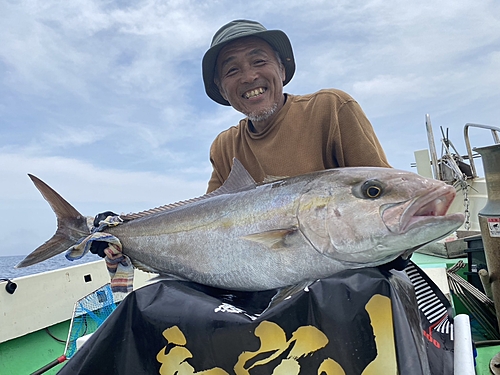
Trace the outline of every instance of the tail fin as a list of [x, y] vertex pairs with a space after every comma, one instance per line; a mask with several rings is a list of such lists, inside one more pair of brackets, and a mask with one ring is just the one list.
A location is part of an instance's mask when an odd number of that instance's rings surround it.
[[16, 268], [26, 267], [48, 259], [66, 250], [80, 239], [89, 235], [89, 230], [87, 224], [86, 217], [81, 214], [63, 198], [56, 192], [46, 184], [35, 176], [28, 174], [28, 175], [45, 199], [50, 205], [57, 217], [57, 229], [55, 234], [46, 242], [31, 253], [16, 266]]

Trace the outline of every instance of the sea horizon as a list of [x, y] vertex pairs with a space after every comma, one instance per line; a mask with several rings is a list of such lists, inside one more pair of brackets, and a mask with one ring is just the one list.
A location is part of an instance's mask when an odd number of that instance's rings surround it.
[[27, 256], [25, 255], [0, 255], [0, 278], [13, 279], [34, 274], [40, 273], [73, 266], [103, 259], [93, 254], [87, 254], [80, 259], [72, 261], [65, 258], [65, 254], [59, 254], [44, 261], [31, 266], [18, 269], [14, 267]]

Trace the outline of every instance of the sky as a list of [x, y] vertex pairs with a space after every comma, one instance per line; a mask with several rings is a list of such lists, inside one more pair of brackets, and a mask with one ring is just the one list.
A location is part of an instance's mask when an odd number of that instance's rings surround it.
[[[425, 115], [430, 114], [436, 144], [440, 155], [441, 126], [462, 156], [466, 153], [463, 132], [466, 123], [500, 126], [500, 2], [492, 0], [424, 0], [416, 2], [385, 0], [236, 1], [232, 0], [117, 1], [113, 0], [31, 1], [0, 0], [0, 255], [26, 255], [51, 237], [56, 227], [55, 216], [28, 177], [28, 173], [36, 175], [57, 191], [81, 213], [90, 216], [108, 209], [123, 214], [203, 195], [212, 170], [208, 157], [210, 144], [218, 133], [237, 123], [243, 116], [232, 108], [219, 105], [206, 97], [201, 76], [201, 59], [217, 29], [231, 20], [244, 18], [259, 21], [267, 28], [283, 30], [291, 40], [298, 70], [284, 91], [293, 94], [306, 94], [325, 88], [336, 88], [347, 92], [357, 100], [371, 122], [392, 166], [415, 172], [413, 151], [428, 148]], [[492, 144], [490, 132], [479, 129], [470, 129], [471, 144], [476, 147]]]

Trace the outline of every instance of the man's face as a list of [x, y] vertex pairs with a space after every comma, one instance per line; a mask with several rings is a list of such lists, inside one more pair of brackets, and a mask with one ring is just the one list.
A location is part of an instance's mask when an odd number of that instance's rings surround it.
[[272, 117], [283, 105], [283, 82], [285, 78], [285, 71], [283, 66], [278, 60], [275, 52], [269, 44], [260, 38], [252, 37], [245, 37], [230, 43], [223, 48], [219, 54], [217, 61], [216, 83], [222, 96], [238, 111], [248, 116], [252, 122], [258, 122], [265, 121]]

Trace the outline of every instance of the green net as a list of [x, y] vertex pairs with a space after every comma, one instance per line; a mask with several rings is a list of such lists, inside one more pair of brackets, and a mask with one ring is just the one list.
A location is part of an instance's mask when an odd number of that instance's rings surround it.
[[66, 347], [65, 354], [67, 358], [71, 358], [77, 350], [76, 342], [79, 338], [95, 332], [108, 316], [115, 310], [116, 306], [110, 284], [106, 284], [93, 292], [77, 301], [75, 305]]

